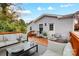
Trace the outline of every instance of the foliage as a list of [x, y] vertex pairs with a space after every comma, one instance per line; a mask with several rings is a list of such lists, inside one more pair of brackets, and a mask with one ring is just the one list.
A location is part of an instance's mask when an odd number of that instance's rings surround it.
[[47, 36], [47, 33], [45, 32], [42, 34], [45, 36]]
[[0, 10], [0, 32], [21, 32], [25, 33], [26, 31], [26, 25], [28, 24], [25, 24], [24, 20], [20, 19], [18, 19], [18, 15], [17, 12], [11, 11], [11, 13], [8, 12], [9, 9], [6, 7], [11, 7], [9, 6], [14, 4], [8, 3], [0, 3], [0, 8], [2, 8], [2, 10]]

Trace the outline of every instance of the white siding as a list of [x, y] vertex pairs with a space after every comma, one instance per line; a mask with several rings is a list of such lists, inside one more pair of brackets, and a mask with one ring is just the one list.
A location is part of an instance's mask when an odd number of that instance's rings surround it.
[[[39, 30], [39, 24], [43, 24], [43, 32], [47, 32], [48, 35], [54, 34], [55, 32], [55, 27], [54, 30], [52, 31], [49, 30], [49, 24], [52, 24], [50, 23], [54, 24], [54, 28], [55, 26], [56, 21], [57, 23], [57, 19], [55, 18], [49, 17], [45, 17], [43, 18], [37, 22], [36, 23], [38, 32]], [[47, 23], [47, 26], [45, 26], [45, 23]]]
[[55, 31], [56, 33], [60, 33], [64, 36], [69, 36], [69, 32], [74, 31], [73, 25], [74, 27], [73, 20], [75, 19], [61, 19], [59, 20], [58, 20], [57, 24], [56, 22]]
[[31, 29], [36, 31], [37, 27], [35, 23], [31, 23], [29, 26], [28, 24], [27, 33], [30, 32], [30, 27], [31, 27], [33, 28]]
[[[51, 35], [55, 33], [61, 33], [63, 35], [67, 36], [67, 35], [70, 31], [74, 31], [74, 26], [73, 28], [74, 24], [73, 21], [75, 20], [73, 18], [69, 19], [71, 18], [67, 19], [62, 19], [58, 20], [57, 18], [49, 17], [43, 17], [43, 18], [35, 23], [31, 23], [28, 27], [28, 30], [31, 25], [32, 27], [32, 29], [36, 31], [39, 31], [39, 24], [43, 24], [43, 30], [45, 33], [46, 31], [48, 35]], [[50, 23], [54, 24], [54, 30], [52, 31], [49, 30], [49, 24], [52, 24]], [[45, 23], [47, 23], [47, 26], [45, 26]]]

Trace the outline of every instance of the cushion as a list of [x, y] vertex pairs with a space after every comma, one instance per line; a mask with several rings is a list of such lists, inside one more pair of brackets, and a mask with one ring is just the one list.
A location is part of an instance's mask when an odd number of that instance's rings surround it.
[[53, 37], [60, 38], [61, 36], [61, 34], [57, 33], [53, 35], [55, 36]]
[[48, 39], [51, 40], [56, 40], [58, 39], [53, 36], [48, 36]]
[[65, 36], [61, 36], [62, 39], [65, 40], [68, 38]]
[[73, 52], [72, 54], [73, 50], [70, 42], [68, 42], [64, 49], [63, 54], [63, 56], [73, 56]]
[[27, 35], [25, 34], [21, 34], [22, 38], [25, 39], [26, 39]]
[[24, 49], [23, 43], [18, 43], [20, 44], [13, 45], [6, 48], [6, 50], [10, 53], [14, 52], [18, 52]]

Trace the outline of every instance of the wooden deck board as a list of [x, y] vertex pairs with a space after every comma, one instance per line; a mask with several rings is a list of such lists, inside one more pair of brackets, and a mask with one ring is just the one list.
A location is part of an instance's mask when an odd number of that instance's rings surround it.
[[44, 38], [36, 37], [37, 36], [32, 36], [28, 38], [29, 40], [34, 41], [39, 44], [46, 46], [48, 45], [48, 39]]

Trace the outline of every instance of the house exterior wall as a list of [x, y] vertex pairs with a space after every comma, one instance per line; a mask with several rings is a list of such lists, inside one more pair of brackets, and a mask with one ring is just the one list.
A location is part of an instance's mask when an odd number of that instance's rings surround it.
[[61, 35], [65, 36], [69, 36], [69, 32], [74, 31], [74, 19], [72, 18], [68, 18], [66, 19], [61, 19], [57, 21], [55, 28], [55, 33], [61, 33]]
[[30, 23], [32, 24], [29, 24], [27, 29], [27, 33], [30, 32], [30, 27], [32, 27], [32, 32], [34, 30], [35, 32], [37, 28], [34, 27], [36, 27], [35, 23]]
[[[51, 35], [55, 33], [55, 24], [57, 21], [57, 19], [52, 17], [45, 17], [40, 20], [36, 22], [37, 27], [37, 31], [39, 31], [39, 24], [43, 24], [43, 32], [47, 32], [48, 35]], [[53, 24], [54, 26], [54, 30], [50, 31], [49, 28], [49, 24]], [[48, 26], [45, 26], [45, 22], [47, 25]]]
[[[74, 23], [74, 19], [72, 18], [63, 19], [59, 19], [51, 17], [43, 17], [42, 19], [37, 21], [38, 22], [32, 23], [28, 26], [28, 32], [31, 25], [32, 26], [32, 30], [39, 31], [39, 24], [43, 24], [43, 32], [47, 32], [47, 33], [50, 37], [52, 34], [59, 33], [64, 36], [67, 36], [69, 32], [74, 31], [74, 26], [73, 28], [74, 24], [73, 21]], [[49, 30], [49, 24], [53, 24], [54, 26], [54, 30], [52, 31]], [[47, 23], [47, 26], [45, 26], [45, 23]]]

